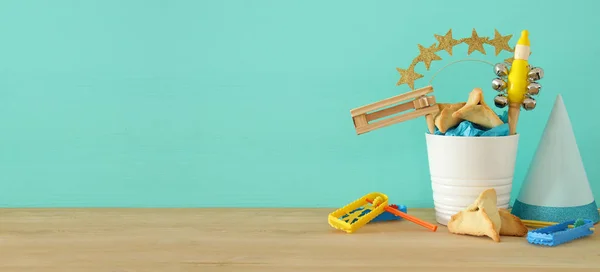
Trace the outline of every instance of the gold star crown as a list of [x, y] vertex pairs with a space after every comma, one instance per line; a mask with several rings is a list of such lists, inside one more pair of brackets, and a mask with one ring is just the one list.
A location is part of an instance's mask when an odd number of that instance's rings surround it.
[[[432, 62], [442, 60], [440, 56], [436, 55], [437, 52], [444, 50], [451, 56], [453, 55], [452, 49], [456, 46], [464, 43], [468, 45], [468, 50], [467, 55], [471, 55], [474, 51], [478, 51], [485, 55], [486, 55], [484, 44], [490, 45], [494, 47], [496, 56], [503, 51], [514, 52], [514, 48], [511, 48], [508, 43], [512, 36], [512, 35], [503, 36], [495, 29], [494, 38], [486, 37], [480, 37], [474, 28], [471, 37], [459, 39], [457, 40], [452, 37], [452, 29], [450, 29], [444, 36], [436, 34], [434, 36], [438, 42], [433, 44], [428, 48], [418, 43], [418, 48], [420, 52], [418, 56], [414, 58], [408, 69], [396, 68], [401, 77], [397, 83], [397, 85], [407, 84], [414, 91], [414, 82], [419, 79], [424, 77], [423, 75], [415, 72], [415, 66], [420, 62], [424, 63], [426, 70], [429, 70]], [[512, 63], [513, 57], [511, 57], [504, 60], [505, 62]]]

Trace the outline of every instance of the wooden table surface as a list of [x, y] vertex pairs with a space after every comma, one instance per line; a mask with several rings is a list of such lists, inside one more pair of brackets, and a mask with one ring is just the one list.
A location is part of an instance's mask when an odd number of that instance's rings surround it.
[[[600, 240], [597, 234], [552, 248], [530, 245], [524, 238], [503, 237], [499, 244], [487, 238], [451, 234], [441, 225], [435, 233], [407, 221], [385, 222], [368, 224], [352, 235], [340, 232], [328, 226], [327, 216], [333, 209], [223, 209], [0, 209], [0, 272], [19, 271], [102, 272], [133, 271], [254, 271], [258, 272], [283, 271], [515, 271], [600, 271]], [[409, 209], [409, 213], [435, 223], [432, 210]]]

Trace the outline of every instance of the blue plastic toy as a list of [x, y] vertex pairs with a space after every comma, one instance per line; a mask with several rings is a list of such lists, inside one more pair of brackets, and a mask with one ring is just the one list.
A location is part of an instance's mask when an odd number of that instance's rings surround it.
[[[402, 218], [386, 211], [383, 212], [383, 213], [376, 217], [368, 223], [376, 222], [391, 221], [397, 220], [401, 220]], [[404, 205], [399, 205], [391, 204], [389, 206], [398, 210], [404, 213], [407, 213], [407, 207]]]
[[[566, 221], [555, 225], [528, 231], [527, 240], [530, 244], [535, 244], [545, 246], [555, 246], [594, 234], [594, 225], [592, 220], [584, 219], [580, 219], [578, 220], [574, 220]], [[574, 228], [569, 228], [569, 225], [574, 225]]]

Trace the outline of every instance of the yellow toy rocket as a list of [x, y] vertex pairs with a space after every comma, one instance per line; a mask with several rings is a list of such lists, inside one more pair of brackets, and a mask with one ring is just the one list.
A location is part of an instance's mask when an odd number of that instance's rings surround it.
[[492, 88], [501, 93], [494, 98], [495, 106], [502, 108], [509, 105], [508, 114], [509, 134], [512, 135], [516, 134], [516, 128], [520, 112], [521, 105], [526, 110], [531, 110], [535, 108], [536, 102], [533, 97], [539, 93], [541, 86], [537, 81], [543, 77], [543, 69], [539, 67], [532, 68], [529, 64], [528, 60], [530, 53], [530, 44], [527, 30], [523, 30], [514, 50], [514, 57], [510, 69], [503, 63], [499, 63], [494, 66], [494, 71], [497, 76], [492, 82]]
[[508, 111], [509, 134], [511, 135], [516, 134], [516, 127], [520, 113], [520, 108], [524, 100], [527, 91], [529, 66], [528, 61], [530, 53], [530, 43], [527, 30], [523, 30], [514, 50], [514, 58], [508, 76], [507, 93], [509, 110]]

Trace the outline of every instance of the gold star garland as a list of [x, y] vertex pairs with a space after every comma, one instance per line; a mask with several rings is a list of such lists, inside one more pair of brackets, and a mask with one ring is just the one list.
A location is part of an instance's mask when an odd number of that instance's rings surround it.
[[[459, 39], [454, 39], [452, 35], [452, 28], [444, 35], [433, 34], [437, 42], [428, 47], [425, 47], [418, 43], [418, 48], [420, 52], [418, 56], [414, 58], [410, 66], [406, 69], [396, 68], [400, 75], [400, 78], [396, 85], [406, 84], [414, 91], [414, 82], [424, 76], [414, 71], [416, 64], [422, 61], [425, 66], [426, 70], [429, 70], [432, 62], [442, 60], [440, 56], [435, 53], [442, 51], [446, 51], [451, 57], [453, 53], [452, 49], [456, 46], [464, 43], [468, 45], [468, 50], [467, 54], [471, 55], [474, 51], [478, 51], [486, 56], [484, 45], [485, 43], [494, 47], [496, 56], [503, 51], [514, 52], [514, 48], [511, 48], [508, 43], [512, 36], [512, 35], [503, 36], [495, 29], [494, 38], [486, 37], [480, 37], [474, 28], [472, 31], [471, 37]], [[503, 60], [506, 62], [512, 62], [513, 57]]]

